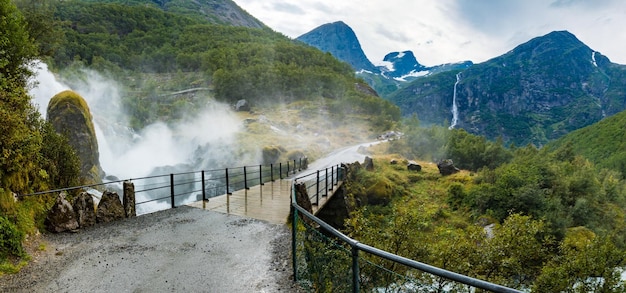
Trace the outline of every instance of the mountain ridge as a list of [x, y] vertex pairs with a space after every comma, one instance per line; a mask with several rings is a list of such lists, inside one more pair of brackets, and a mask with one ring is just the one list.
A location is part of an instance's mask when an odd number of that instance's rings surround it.
[[624, 110], [623, 93], [626, 89], [625, 74], [626, 66], [612, 63], [607, 57], [593, 50], [566, 31], [556, 31], [532, 39], [499, 56], [461, 71], [442, 73], [418, 79], [390, 95], [389, 99], [401, 107], [405, 116], [416, 114], [420, 120], [428, 124], [444, 124], [452, 119], [452, 108], [456, 76], [460, 72], [460, 78], [456, 89], [459, 117], [458, 127], [463, 128], [472, 133], [494, 139], [500, 136], [508, 143], [523, 144], [531, 143], [542, 145], [571, 131], [594, 123], [606, 117]]

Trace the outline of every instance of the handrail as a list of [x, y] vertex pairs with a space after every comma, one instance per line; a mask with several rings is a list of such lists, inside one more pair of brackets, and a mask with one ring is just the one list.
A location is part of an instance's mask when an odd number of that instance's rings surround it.
[[[304, 168], [308, 165], [307, 157], [285, 162], [285, 169], [282, 162], [268, 165], [256, 165], [219, 169], [195, 171], [190, 171], [117, 180], [100, 183], [63, 188], [20, 195], [18, 197], [24, 197], [75, 190], [83, 190], [100, 186], [104, 188], [108, 185], [119, 184], [128, 181], [135, 183], [142, 182], [139, 189], [134, 191], [135, 194], [149, 194], [148, 198], [144, 198], [140, 201], [135, 201], [135, 208], [144, 204], [169, 199], [171, 209], [176, 207], [177, 197], [188, 196], [184, 200], [188, 200], [190, 196], [202, 194], [202, 200], [207, 200], [207, 189], [211, 192], [208, 196], [214, 196], [222, 194], [229, 194], [233, 191], [251, 187], [291, 175]], [[152, 209], [143, 212], [152, 212], [164, 208]], [[206, 188], [207, 182], [213, 186]], [[197, 184], [203, 185], [201, 189]]]
[[295, 184], [298, 183], [297, 180], [310, 176], [316, 172], [305, 175], [293, 179], [291, 190], [291, 206], [294, 208], [292, 221], [292, 260], [294, 279], [297, 279], [296, 237], [298, 213], [301, 213], [338, 239], [347, 244], [352, 248], [353, 265], [352, 268], [353, 274], [352, 283], [353, 292], [359, 292], [358, 257], [358, 252], [362, 251], [424, 272], [451, 280], [463, 284], [493, 292], [512, 293], [522, 293], [522, 291], [485, 281], [436, 267], [387, 252], [360, 242], [347, 236], [297, 204]]

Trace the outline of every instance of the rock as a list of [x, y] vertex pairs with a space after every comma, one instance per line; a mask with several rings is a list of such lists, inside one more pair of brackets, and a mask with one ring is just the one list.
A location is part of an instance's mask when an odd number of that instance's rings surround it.
[[240, 99], [242, 100], [238, 100], [235, 106], [235, 111], [250, 111], [251, 109], [249, 103], [244, 99]]
[[391, 161], [390, 159], [390, 164], [393, 165], [397, 165], [398, 163], [398, 161], [394, 159], [392, 159]]
[[265, 146], [262, 150], [262, 163], [263, 165], [267, 165], [271, 164], [278, 163], [283, 153], [287, 150], [280, 146], [273, 145], [271, 146]]
[[393, 140], [401, 138], [403, 135], [403, 133], [394, 131], [389, 131], [387, 132], [382, 134], [378, 136], [378, 139], [381, 140]]
[[101, 179], [104, 175], [99, 160], [99, 152], [92, 115], [86, 102], [81, 96], [70, 90], [66, 90], [54, 96], [50, 101], [47, 108], [47, 121], [52, 124], [56, 132], [67, 135], [70, 144], [76, 151], [81, 163], [80, 167], [81, 175], [86, 184], [93, 184], [102, 183]]
[[306, 184], [305, 182], [298, 182], [294, 184], [294, 185], [296, 200], [296, 201], [298, 205], [306, 210], [311, 213], [313, 212], [311, 199], [309, 197], [307, 189]]
[[421, 171], [422, 167], [422, 166], [413, 161], [409, 161], [407, 165], [407, 170], [412, 171], [417, 171], [417, 172]]
[[123, 204], [126, 218], [134, 217], [136, 216], [135, 197], [135, 192], [134, 185], [132, 182], [128, 181], [124, 181], [123, 184]]
[[85, 192], [81, 192], [74, 200], [73, 207], [77, 219], [78, 225], [82, 228], [89, 227], [95, 225], [96, 221], [95, 207], [93, 198], [90, 193]]
[[72, 206], [66, 199], [67, 193], [61, 192], [57, 197], [55, 203], [49, 211], [45, 220], [45, 224], [48, 231], [57, 233], [66, 231], [70, 231], [78, 229], [79, 225], [77, 220], [76, 215]]
[[374, 166], [373, 159], [368, 156], [366, 156], [364, 160], [363, 166], [366, 170], [370, 171], [374, 170]]
[[124, 208], [119, 198], [118, 194], [113, 192], [105, 191], [102, 196], [97, 208], [96, 217], [98, 223], [103, 223], [110, 222], [116, 220], [125, 218], [125, 213]]
[[445, 160], [441, 161], [437, 164], [437, 166], [441, 175], [445, 176], [453, 174], [459, 172], [460, 170], [454, 166], [453, 162], [450, 158]]
[[363, 146], [359, 146], [359, 149], [358, 147], [357, 151], [359, 154], [368, 155], [370, 154], [370, 152], [368, 148], [368, 147]]

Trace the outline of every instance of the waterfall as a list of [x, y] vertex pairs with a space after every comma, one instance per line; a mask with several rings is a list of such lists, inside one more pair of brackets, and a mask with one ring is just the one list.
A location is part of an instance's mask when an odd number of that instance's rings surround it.
[[449, 129], [453, 129], [458, 123], [458, 115], [457, 96], [457, 86], [460, 80], [460, 76], [461, 74], [460, 72], [456, 74], [456, 81], [454, 85], [453, 100], [452, 109], [451, 111], [453, 115], [452, 121], [450, 127], [449, 125]]
[[594, 51], [592, 51], [592, 57], [591, 55], [592, 59], [592, 64], [596, 67], [598, 67], [595, 57], [596, 52]]

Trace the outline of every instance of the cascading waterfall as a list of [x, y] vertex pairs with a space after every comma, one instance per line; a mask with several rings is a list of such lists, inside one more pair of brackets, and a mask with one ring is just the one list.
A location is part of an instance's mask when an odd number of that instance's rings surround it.
[[[94, 119], [93, 122], [97, 138], [101, 165], [105, 172], [113, 178], [136, 178], [162, 174], [177, 173], [208, 168], [217, 168], [228, 163], [257, 161], [255, 153], [243, 158], [235, 152], [235, 136], [240, 131], [241, 122], [230, 110], [229, 106], [215, 102], [208, 103], [196, 114], [176, 123], [157, 122], [147, 126], [136, 133], [127, 125], [128, 118], [121, 106], [120, 94], [116, 83], [101, 76], [95, 72], [86, 69], [82, 72], [86, 77], [84, 81], [69, 80], [67, 84], [59, 82], [48, 69], [45, 63], [38, 63], [33, 69], [35, 75], [30, 93], [39, 108], [40, 113], [45, 114], [49, 100], [56, 94], [63, 90], [72, 89], [79, 93], [87, 101]], [[161, 209], [169, 203], [152, 202], [138, 211], [139, 214]], [[153, 199], [152, 194], [142, 193], [137, 195], [137, 202]], [[179, 186], [180, 189], [201, 190], [200, 182], [194, 186]], [[190, 194], [189, 199], [195, 200], [195, 196]], [[199, 181], [190, 179], [185, 177], [185, 181]]]
[[457, 100], [457, 86], [460, 80], [460, 76], [461, 74], [460, 72], [456, 74], [456, 81], [454, 85], [452, 111], [451, 111], [453, 115], [451, 124], [448, 129], [453, 129], [458, 123], [458, 108], [456, 98]]

